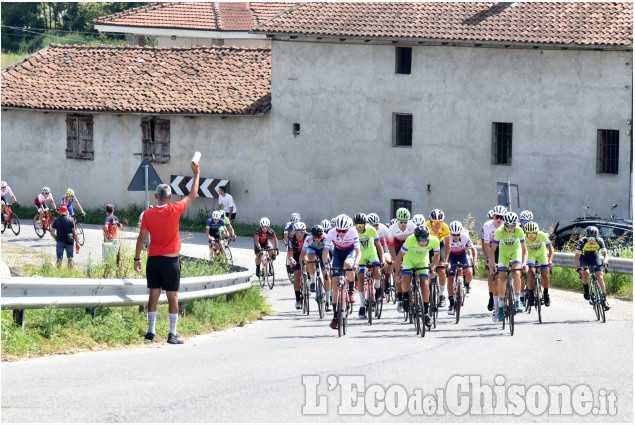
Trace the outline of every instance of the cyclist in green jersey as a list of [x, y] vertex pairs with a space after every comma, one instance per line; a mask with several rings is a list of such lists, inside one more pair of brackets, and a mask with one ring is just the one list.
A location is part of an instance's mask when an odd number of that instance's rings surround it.
[[[361, 306], [359, 310], [358, 316], [362, 319], [366, 317], [366, 311], [364, 295], [364, 281], [365, 265], [367, 261], [373, 265], [381, 265], [378, 254], [379, 252], [383, 253], [378, 234], [376, 229], [372, 226], [367, 225], [368, 220], [366, 214], [360, 213], [354, 217], [354, 223], [359, 236], [359, 240], [361, 252], [357, 283], [357, 288]], [[372, 274], [374, 286], [376, 292], [375, 299], [380, 300], [382, 294], [380, 281], [381, 275], [381, 267], [373, 267], [373, 274]]]
[[528, 255], [527, 264], [529, 268], [527, 274], [527, 284], [529, 291], [529, 305], [534, 305], [534, 270], [533, 266], [539, 265], [544, 290], [543, 295], [544, 303], [547, 308], [550, 304], [550, 299], [548, 291], [550, 281], [549, 278], [549, 270], [553, 268], [553, 263], [554, 249], [546, 233], [540, 231], [538, 226], [535, 222], [531, 221], [525, 224], [525, 230]]
[[[508, 212], [504, 215], [503, 222], [503, 226], [499, 227], [494, 235], [493, 245], [499, 247], [498, 268], [499, 274], [498, 278], [499, 300], [499, 306], [498, 317], [499, 321], [504, 321], [504, 296], [506, 288], [507, 276], [510, 261], [513, 266], [521, 265], [520, 269], [517, 266], [512, 273], [515, 296], [515, 303], [516, 311], [520, 312], [524, 312], [524, 307], [520, 301], [520, 291], [521, 287], [520, 270], [526, 270], [527, 252], [524, 230], [518, 225], [519, 221], [518, 215], [513, 212]], [[490, 249], [490, 272], [495, 273], [494, 252], [495, 250]]]
[[[415, 227], [414, 234], [407, 237], [399, 252], [398, 259], [402, 266], [402, 280], [403, 300], [403, 306], [404, 312], [408, 310], [410, 304], [409, 295], [410, 284], [412, 277], [412, 273], [411, 269], [418, 268], [428, 267], [430, 261], [429, 254], [430, 250], [434, 253], [431, 270], [435, 270], [439, 262], [439, 253], [440, 243], [438, 238], [430, 235], [430, 229], [426, 225]], [[423, 301], [426, 326], [430, 325], [431, 319], [429, 313], [429, 295], [430, 297], [429, 284], [430, 275], [428, 270], [419, 270], [418, 273]]]

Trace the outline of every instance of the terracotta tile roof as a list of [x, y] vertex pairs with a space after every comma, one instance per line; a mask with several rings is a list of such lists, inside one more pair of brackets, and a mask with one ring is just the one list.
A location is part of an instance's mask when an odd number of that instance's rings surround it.
[[204, 47], [184, 48], [168, 48], [120, 46], [73, 46], [52, 44], [49, 48], [42, 50], [3, 70], [1, 76], [1, 107], [85, 111], [195, 114], [252, 115], [266, 112], [270, 108], [271, 74], [271, 51], [267, 48]]
[[592, 45], [631, 46], [633, 39], [633, 7], [631, 2], [614, 3], [610, 2], [520, 2], [511, 7], [489, 2], [458, 2], [398, 3], [374, 2], [361, 3], [325, 2], [317, 3], [311, 2], [284, 12], [279, 16], [259, 26], [255, 31], [270, 34], [310, 35], [342, 37], [385, 38], [467, 41], [483, 41], [577, 45]]
[[137, 27], [189, 29], [188, 30], [227, 31], [247, 31], [279, 13], [297, 5], [299, 3], [277, 2], [163, 2], [140, 7], [92, 20], [94, 24]]

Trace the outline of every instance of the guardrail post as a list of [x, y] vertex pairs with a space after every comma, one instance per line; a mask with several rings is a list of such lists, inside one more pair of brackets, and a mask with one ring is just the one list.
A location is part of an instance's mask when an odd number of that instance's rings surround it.
[[186, 313], [186, 302], [182, 301], [181, 300], [178, 304], [178, 306], [179, 314], [184, 317], [185, 317]]
[[94, 319], [96, 316], [96, 308], [86, 308], [85, 310], [86, 314], [88, 314], [92, 316]]
[[147, 316], [147, 305], [139, 305], [139, 313]]
[[22, 327], [24, 330], [24, 310], [13, 310], [13, 319], [15, 324]]

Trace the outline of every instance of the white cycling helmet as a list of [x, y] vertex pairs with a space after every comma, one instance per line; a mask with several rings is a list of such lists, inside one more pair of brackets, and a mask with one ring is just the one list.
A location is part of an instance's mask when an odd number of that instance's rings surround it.
[[501, 205], [498, 205], [493, 208], [493, 215], [495, 215], [504, 216], [507, 212], [507, 208]]
[[505, 226], [510, 226], [517, 225], [519, 221], [518, 215], [516, 213], [512, 212], [507, 212], [504, 216], [503, 221]]
[[214, 211], [212, 214], [212, 218], [215, 219], [221, 219], [222, 217], [222, 215], [220, 211]]
[[340, 214], [336, 219], [335, 228], [338, 230], [347, 230], [351, 228], [353, 224], [353, 222], [351, 218], [345, 214]]
[[417, 214], [412, 217], [412, 219], [413, 223], [417, 226], [422, 225], [424, 225], [426, 220], [423, 214]]
[[50, 193], [50, 189], [49, 187], [45, 187], [42, 189], [42, 193], [44, 194], [48, 194]]
[[373, 226], [377, 225], [380, 221], [380, 220], [379, 216], [375, 213], [371, 213], [367, 215], [368, 224], [369, 224]]
[[433, 210], [432, 210], [429, 217], [430, 221], [438, 221], [443, 222], [445, 216], [443, 211], [439, 209], [435, 209]]
[[299, 213], [292, 213], [290, 219], [291, 222], [294, 223], [299, 222], [301, 219], [301, 217]]
[[520, 219], [523, 220], [527, 220], [532, 221], [533, 219], [533, 214], [531, 211], [525, 210], [520, 213]]
[[459, 234], [464, 232], [464, 230], [463, 226], [461, 222], [454, 220], [456, 221], [452, 221], [449, 225], [449, 230], [451, 234]]
[[398, 222], [398, 219], [397, 218], [393, 218], [392, 220], [391, 218], [390, 225], [391, 226]]
[[266, 217], [262, 217], [260, 221], [260, 226], [263, 227], [270, 227], [270, 220]]
[[7, 183], [6, 181], [2, 181], [0, 184], [1, 187], [7, 187]]
[[294, 223], [293, 228], [294, 231], [306, 231], [306, 227], [305, 223], [304, 223], [300, 221]]
[[489, 210], [487, 216], [488, 219], [493, 219], [494, 213], [494, 211], [493, 210]]
[[326, 219], [321, 222], [321, 226], [323, 227], [324, 231], [327, 231], [331, 229], [332, 228], [331, 221], [327, 219]]

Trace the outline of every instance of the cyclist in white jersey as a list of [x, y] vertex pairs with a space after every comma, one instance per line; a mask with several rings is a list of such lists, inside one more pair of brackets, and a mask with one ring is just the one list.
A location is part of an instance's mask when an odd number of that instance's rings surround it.
[[[454, 312], [454, 277], [456, 274], [456, 264], [460, 263], [466, 265], [472, 265], [476, 263], [477, 253], [475, 248], [469, 236], [463, 227], [461, 222], [457, 221], [452, 221], [449, 226], [450, 236], [450, 253], [448, 258], [448, 262], [450, 266], [447, 277], [449, 307], [448, 314], [453, 316]], [[464, 285], [466, 289], [466, 293], [470, 293], [470, 285], [473, 275], [471, 267], [464, 270]]]
[[368, 215], [368, 223], [374, 227], [377, 231], [383, 251], [384, 272], [385, 272], [384, 283], [385, 289], [387, 292], [388, 288], [389, 279], [392, 267], [392, 257], [390, 251], [389, 244], [390, 236], [390, 232], [388, 228], [385, 224], [381, 223], [379, 217], [376, 213], [372, 213]]
[[[508, 209], [501, 205], [497, 205], [491, 210], [491, 214], [492, 218], [484, 223], [481, 236], [483, 253], [486, 259], [486, 268], [489, 265], [490, 249], [495, 249], [495, 261], [498, 262], [498, 245], [493, 245], [494, 235], [497, 229], [503, 225], [503, 218]], [[489, 312], [493, 310], [492, 321], [497, 322], [498, 320], [497, 312], [495, 311], [494, 306], [498, 306], [499, 295], [497, 281], [498, 270], [496, 274], [488, 276], [489, 299], [487, 308]]]
[[34, 203], [38, 211], [40, 216], [39, 221], [42, 222], [45, 213], [48, 209], [46, 205], [47, 200], [53, 205], [53, 209], [57, 211], [57, 207], [55, 203], [53, 195], [48, 187], [44, 187], [39, 195], [35, 199]]
[[4, 180], [1, 183], [1, 206], [2, 218], [5, 222], [8, 218], [5, 213], [5, 206], [7, 203], [7, 197], [11, 196], [14, 202], [15, 203], [19, 205], [16, 198], [11, 189]]
[[402, 262], [398, 255], [406, 239], [413, 234], [416, 227], [414, 223], [410, 219], [410, 212], [405, 208], [399, 208], [396, 213], [396, 222], [390, 226], [389, 230], [390, 234], [389, 247], [391, 256], [395, 259], [394, 264], [395, 272], [395, 282], [397, 290], [397, 296], [398, 304], [397, 309], [399, 313], [403, 312], [403, 295], [401, 281], [401, 275], [400, 271]]

